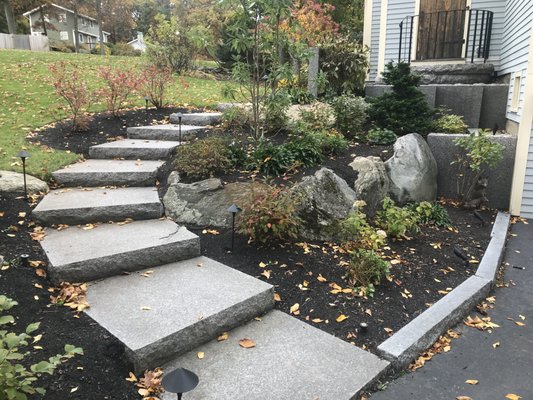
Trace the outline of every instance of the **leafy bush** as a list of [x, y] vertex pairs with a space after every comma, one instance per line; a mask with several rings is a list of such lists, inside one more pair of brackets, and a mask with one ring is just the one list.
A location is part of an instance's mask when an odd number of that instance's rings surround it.
[[452, 223], [448, 213], [445, 208], [438, 204], [425, 201], [418, 203], [413, 203], [408, 205], [408, 209], [413, 212], [417, 214], [418, 219], [420, 223], [427, 225], [433, 225], [439, 227], [447, 227], [452, 226]]
[[[141, 80], [141, 90], [143, 95], [147, 97], [149, 102], [157, 109], [162, 109], [165, 105], [166, 88], [173, 82], [173, 73], [171, 68], [165, 67], [159, 67], [155, 65], [151, 65], [143, 69]], [[180, 80], [181, 85], [185, 88], [188, 88], [188, 84], [184, 80]]]
[[49, 69], [52, 75], [52, 84], [57, 95], [64, 100], [70, 110], [70, 115], [72, 122], [71, 127], [73, 131], [79, 131], [86, 130], [89, 121], [85, 114], [91, 102], [92, 94], [89, 90], [86, 82], [81, 72], [81, 68], [74, 64], [70, 64], [63, 61], [50, 65]]
[[345, 135], [351, 137], [356, 137], [362, 134], [365, 123], [368, 117], [367, 113], [368, 105], [362, 97], [356, 97], [345, 95], [334, 98], [331, 102], [335, 112], [336, 120], [336, 126], [339, 131]]
[[227, 157], [229, 160], [232, 167], [239, 168], [245, 166], [248, 156], [246, 152], [243, 148], [241, 144], [232, 142], [227, 145]]
[[[104, 55], [109, 56], [112, 54], [111, 45], [113, 44], [109, 43], [104, 43]], [[98, 43], [96, 43], [94, 47], [91, 50], [91, 54], [95, 54], [97, 55], [101, 54], [100, 51], [100, 44]]]
[[489, 168], [495, 168], [503, 158], [504, 146], [491, 140], [491, 132], [489, 130], [477, 132], [462, 138], [456, 138], [453, 142], [467, 154], [460, 156], [458, 160], [451, 162], [458, 164], [458, 194], [462, 199], [466, 201], [470, 200], [476, 184]]
[[318, 144], [320, 148], [320, 152], [324, 155], [334, 155], [338, 154], [343, 150], [345, 150], [348, 146], [348, 142], [343, 135], [334, 130], [323, 130], [319, 131], [308, 133]]
[[320, 144], [312, 135], [307, 135], [295, 138], [289, 141], [285, 146], [295, 162], [298, 166], [311, 167], [322, 164], [323, 158]]
[[230, 155], [226, 146], [226, 142], [221, 138], [215, 136], [199, 140], [193, 143], [178, 147], [175, 164], [177, 171], [190, 178], [197, 179], [203, 179], [211, 177], [217, 173], [222, 173], [228, 171], [231, 165], [229, 157]]
[[434, 112], [428, 104], [425, 96], [417, 87], [420, 83], [420, 77], [411, 73], [409, 65], [403, 62], [395, 64], [391, 62], [387, 64], [383, 77], [386, 84], [392, 85], [392, 92], [384, 94], [378, 97], [371, 98], [369, 101], [371, 105], [369, 112], [371, 119], [377, 127], [389, 129], [401, 136], [414, 132], [424, 135], [430, 132], [433, 124], [432, 117]]
[[49, 46], [51, 51], [55, 51], [67, 53], [71, 53], [75, 52], [75, 50], [74, 46], [65, 41], [63, 41], [55, 39], [49, 39]]
[[345, 93], [357, 94], [363, 92], [364, 83], [368, 67], [368, 48], [353, 40], [346, 35], [335, 38], [335, 39], [321, 46], [320, 65], [321, 70], [325, 73], [329, 84], [328, 87], [333, 93], [339, 95]]
[[348, 268], [348, 277], [349, 283], [353, 286], [367, 287], [379, 284], [383, 278], [387, 276], [390, 270], [390, 264], [382, 259], [373, 250], [360, 249], [352, 253]]
[[277, 240], [283, 241], [297, 238], [298, 233], [302, 223], [296, 214], [296, 210], [298, 203], [298, 198], [291, 190], [285, 187], [262, 185], [254, 185], [253, 189], [250, 196], [242, 205], [242, 212], [239, 217], [239, 231], [249, 237], [251, 241], [262, 243], [266, 243]]
[[260, 173], [269, 176], [278, 176], [284, 173], [294, 165], [295, 161], [293, 155], [287, 147], [286, 145], [277, 145], [267, 142], [261, 142], [252, 155], [252, 159], [253, 165], [250, 166], [258, 169]]
[[251, 116], [249, 110], [243, 107], [236, 106], [234, 107], [230, 107], [223, 111], [222, 116], [223, 125], [224, 129], [231, 132], [236, 134], [245, 133], [249, 132], [252, 128], [251, 123]]
[[138, 74], [131, 70], [122, 70], [110, 67], [101, 67], [99, 71], [99, 76], [104, 82], [104, 87], [99, 90], [99, 94], [103, 97], [106, 109], [111, 112], [113, 116], [117, 116], [119, 111], [126, 105], [129, 97], [139, 88], [140, 83]]
[[[64, 349], [65, 353], [51, 357], [47, 361], [43, 360], [30, 366], [29, 369], [21, 364], [25, 358], [31, 355], [30, 351], [22, 352], [23, 348], [29, 346], [31, 340], [35, 343], [31, 334], [39, 328], [40, 323], [32, 323], [26, 327], [25, 332], [18, 334], [4, 330], [0, 330], [0, 399], [11, 400], [23, 400], [27, 399], [27, 395], [36, 394], [43, 396], [45, 392], [44, 388], [34, 386], [41, 375], [46, 374], [52, 375], [59, 364], [77, 355], [83, 355], [83, 350], [70, 345], [65, 345]], [[0, 294], [0, 325], [6, 325], [16, 322], [12, 315], [2, 315], [6, 312], [18, 304], [18, 303]]]
[[339, 227], [339, 237], [345, 242], [343, 246], [349, 250], [353, 250], [355, 248], [362, 248], [376, 250], [380, 249], [385, 244], [385, 240], [387, 236], [385, 232], [380, 230], [376, 230], [366, 221], [366, 215], [357, 209], [356, 211], [352, 212], [346, 220], [342, 221]]
[[374, 128], [369, 131], [367, 135], [367, 139], [368, 143], [376, 145], [389, 145], [394, 144], [397, 139], [397, 137], [395, 133], [387, 129]]
[[325, 129], [335, 124], [335, 112], [332, 106], [326, 103], [316, 101], [310, 105], [305, 107], [300, 110], [300, 121], [309, 129], [318, 130]]
[[419, 230], [418, 221], [419, 223], [418, 215], [407, 207], [401, 208], [395, 205], [395, 204], [390, 198], [386, 197], [383, 201], [382, 210], [378, 211], [376, 215], [376, 222], [387, 234], [389, 236], [396, 239], [406, 238], [408, 234], [417, 233]]
[[287, 127], [288, 121], [288, 117], [286, 113], [286, 109], [290, 104], [290, 97], [286, 91], [281, 90], [272, 95], [271, 95], [265, 100], [264, 109], [261, 116], [261, 123], [265, 132], [275, 133]]
[[433, 126], [433, 131], [440, 133], [459, 134], [467, 132], [468, 125], [466, 125], [462, 116], [453, 114], [444, 114], [435, 120]]
[[137, 50], [127, 43], [123, 42], [119, 42], [115, 44], [114, 44], [111, 49], [111, 55], [118, 56], [123, 56], [134, 57], [139, 56], [143, 53], [139, 50]]

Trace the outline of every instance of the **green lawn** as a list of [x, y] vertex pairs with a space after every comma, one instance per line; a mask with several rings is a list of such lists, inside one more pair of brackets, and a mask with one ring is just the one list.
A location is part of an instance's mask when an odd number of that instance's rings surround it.
[[[20, 161], [15, 155], [25, 147], [32, 155], [28, 162], [28, 173], [43, 178], [49, 178], [51, 172], [78, 159], [77, 155], [29, 144], [26, 139], [27, 134], [34, 129], [66, 117], [59, 109], [63, 104], [54, 94], [50, 81], [48, 65], [63, 60], [75, 63], [84, 71], [90, 86], [94, 87], [98, 85], [97, 71], [100, 66], [110, 65], [141, 68], [145, 60], [140, 57], [104, 57], [93, 55], [71, 54], [51, 52], [47, 53], [13, 50], [0, 50], [0, 170], [8, 170], [21, 171]], [[171, 104], [186, 104], [201, 107], [211, 107], [224, 100], [221, 93], [224, 82], [196, 78], [184, 77], [189, 86], [185, 91], [178, 82], [170, 88], [167, 98]], [[91, 111], [101, 111], [103, 107], [96, 103], [91, 107]], [[144, 100], [139, 97], [133, 101], [134, 105], [144, 105]]]

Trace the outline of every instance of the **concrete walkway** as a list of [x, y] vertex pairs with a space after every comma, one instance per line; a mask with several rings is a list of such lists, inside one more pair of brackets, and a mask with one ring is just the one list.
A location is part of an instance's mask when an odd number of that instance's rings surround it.
[[[454, 329], [461, 333], [461, 337], [451, 342], [451, 351], [436, 356], [422, 368], [414, 373], [410, 373], [389, 384], [386, 389], [371, 396], [371, 400], [401, 400], [414, 399], [451, 400], [461, 396], [467, 396], [474, 400], [495, 400], [506, 399], [507, 395], [514, 394], [525, 400], [533, 398], [533, 222], [530, 224], [518, 223], [512, 226], [504, 263], [508, 263], [504, 281], [512, 283], [506, 288], [497, 288], [494, 293], [496, 304], [488, 313], [492, 321], [501, 327], [495, 328], [492, 333], [479, 331], [461, 324]], [[465, 380], [479, 380], [477, 385], [466, 384]], [[512, 266], [526, 267], [523, 271]], [[520, 326], [513, 321], [525, 324]], [[524, 321], [520, 316], [526, 317]]]

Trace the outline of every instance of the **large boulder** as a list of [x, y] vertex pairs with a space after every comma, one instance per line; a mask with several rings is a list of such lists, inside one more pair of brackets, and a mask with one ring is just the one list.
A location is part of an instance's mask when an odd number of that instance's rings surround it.
[[388, 175], [390, 179], [390, 195], [397, 203], [402, 204], [409, 202], [432, 201], [436, 200], [437, 190], [437, 165], [434, 157], [427, 143], [419, 134], [412, 133], [399, 138], [394, 145], [394, 155], [385, 163]]
[[238, 205], [241, 204], [243, 199], [249, 196], [252, 189], [252, 183], [243, 183], [239, 182], [223, 185], [220, 179], [212, 178], [190, 184], [175, 182], [169, 186], [169, 188], [163, 199], [166, 215], [170, 217], [179, 224], [188, 224], [200, 226], [206, 226], [229, 227], [231, 223], [231, 215], [227, 210], [230, 205], [234, 203]]
[[[0, 192], [17, 193], [24, 193], [24, 179], [23, 174], [11, 171], [5, 171], [1, 170], [0, 173]], [[41, 192], [47, 192], [49, 189], [48, 185], [43, 181], [30, 175], [26, 175], [27, 189], [28, 193], [31, 194]]]
[[356, 194], [343, 179], [338, 176], [331, 170], [326, 168], [322, 168], [313, 175], [304, 178], [293, 189], [300, 199], [300, 203], [298, 207], [297, 214], [303, 221], [304, 226], [301, 234], [303, 238], [312, 240], [317, 239], [327, 240], [333, 238], [333, 232], [339, 221], [346, 219], [353, 209], [356, 198]]
[[350, 165], [358, 174], [354, 187], [357, 200], [363, 200], [366, 204], [364, 211], [367, 216], [373, 217], [380, 208], [383, 200], [388, 194], [390, 186], [390, 181], [386, 170], [385, 163], [378, 157], [356, 157]]

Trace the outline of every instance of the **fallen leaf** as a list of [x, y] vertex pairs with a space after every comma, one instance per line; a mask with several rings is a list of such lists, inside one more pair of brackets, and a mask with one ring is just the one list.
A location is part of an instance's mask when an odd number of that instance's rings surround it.
[[264, 268], [268, 265], [263, 262], [260, 262], [259, 265], [259, 267]]
[[337, 316], [336, 322], [340, 323], [349, 318], [343, 314], [341, 314], [338, 318]]
[[518, 395], [510, 393], [511, 394], [507, 394], [505, 397], [510, 400], [518, 400], [522, 399], [522, 397]]
[[274, 300], [278, 302], [281, 302], [281, 298], [279, 294], [278, 293], [274, 293]]
[[478, 380], [470, 379], [468, 380], [466, 380], [465, 383], [472, 385], [476, 385], [480, 382]]
[[299, 313], [299, 303], [295, 303], [294, 305], [290, 307], [290, 314], [298, 315]]
[[77, 391], [78, 389], [78, 387], [75, 387], [71, 389], [70, 392], [72, 393]]
[[318, 281], [323, 282], [327, 282], [327, 279], [325, 278], [320, 274], [319, 275], [317, 278]]
[[141, 305], [140, 310], [147, 311], [151, 310], [151, 307], [147, 306], [142, 306]]
[[125, 379], [130, 382], [137, 382], [137, 379], [135, 375], [131, 372], [129, 372], [129, 377]]
[[367, 315], [372, 316], [372, 311], [370, 309], [366, 309], [365, 312]]
[[229, 334], [228, 332], [224, 332], [218, 336], [217, 341], [219, 341], [219, 342], [227, 340], [229, 338]]
[[267, 278], [268, 279], [270, 278], [271, 270], [265, 270], [260, 274], [263, 276]]
[[324, 321], [323, 320], [319, 318], [314, 318], [316, 319], [312, 319], [312, 322], [316, 323], [320, 323]]
[[198, 359], [203, 359], [205, 357], [205, 353], [203, 352], [198, 352], [197, 355]]
[[499, 341], [492, 344], [493, 349], [494, 348], [496, 348], [500, 346], [500, 342]]
[[249, 349], [247, 348], [252, 348], [256, 346], [256, 344], [253, 340], [246, 338], [239, 340], [239, 345], [244, 348]]
[[458, 396], [457, 395], [456, 400], [472, 400], [472, 398], [468, 396]]

